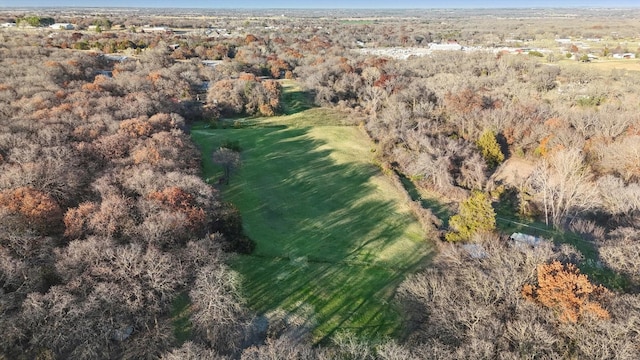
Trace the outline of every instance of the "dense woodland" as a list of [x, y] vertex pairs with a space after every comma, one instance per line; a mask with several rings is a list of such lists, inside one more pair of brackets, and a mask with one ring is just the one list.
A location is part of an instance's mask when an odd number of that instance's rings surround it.
[[[596, 14], [562, 23], [551, 17], [536, 29], [507, 18], [498, 32], [482, 17], [449, 16], [446, 23], [434, 21], [439, 14], [403, 20], [388, 14], [373, 21], [341, 21], [336, 15], [271, 17], [233, 13], [210, 20], [192, 17], [152, 17], [115, 12], [90, 16], [52, 12], [39, 14], [80, 25], [80, 30], [68, 31], [24, 27], [0, 29], [0, 333], [0, 352], [4, 358], [317, 359], [451, 359], [636, 358], [640, 348], [640, 264], [640, 114], [639, 73], [625, 70], [594, 71], [585, 66], [531, 56], [490, 52], [443, 52], [401, 60], [355, 52], [357, 41], [381, 46], [419, 46], [453, 39], [471, 46], [496, 44], [509, 37], [542, 39], [552, 32], [565, 36], [610, 37], [614, 28], [584, 25], [600, 22]], [[313, 344], [283, 321], [260, 331], [239, 293], [240, 279], [225, 263], [234, 252], [251, 252], [251, 241], [242, 234], [241, 215], [199, 176], [202, 156], [188, 136], [191, 123], [236, 116], [271, 116], [282, 112], [280, 78], [299, 81], [318, 106], [334, 107], [360, 119], [375, 146], [383, 171], [400, 174], [459, 209], [444, 228], [442, 220], [425, 215], [440, 251], [431, 264], [407, 279], [397, 291], [397, 302], [408, 313], [405, 336], [373, 342], [343, 332], [327, 343]], [[595, 267], [616, 274], [622, 284], [587, 276], [577, 267], [587, 256], [571, 245], [548, 242], [536, 247], [514, 248], [496, 228], [491, 202], [524, 219], [535, 219], [560, 231], [576, 233], [595, 253]], [[172, 305], [181, 295], [190, 297], [192, 336], [185, 342], [178, 340], [171, 314]], [[141, 28], [147, 25], [197, 29], [228, 28], [226, 36], [206, 31], [143, 32]], [[616, 38], [635, 38], [635, 53], [640, 28], [625, 25], [628, 17], [615, 26]], [[499, 176], [515, 159], [527, 165], [506, 179]], [[12, 21], [32, 14], [6, 11], [2, 17]], [[478, 221], [469, 211], [488, 214], [489, 221]], [[116, 60], [103, 54], [120, 52], [129, 58]], [[463, 244], [480, 244], [480, 256]], [[201, 60], [217, 60], [215, 68]]]

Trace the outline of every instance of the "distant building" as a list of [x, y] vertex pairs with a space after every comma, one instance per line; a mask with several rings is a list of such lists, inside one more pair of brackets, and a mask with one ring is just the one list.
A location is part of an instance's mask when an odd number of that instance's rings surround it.
[[172, 31], [172, 29], [167, 27], [143, 27], [142, 30], [144, 32], [160, 32], [171, 33]]
[[636, 57], [637, 56], [633, 53], [625, 53], [621, 54], [613, 54], [613, 58], [620, 59], [635, 59]]
[[59, 30], [71, 30], [75, 29], [75, 26], [73, 24], [67, 23], [56, 23], [51, 25], [50, 24], [49, 28]]
[[206, 30], [205, 31], [205, 35], [213, 37], [229, 37], [231, 36], [230, 32], [226, 29], [224, 28], [220, 28], [212, 29], [214, 28], [210, 28]]
[[119, 54], [102, 54], [103, 58], [108, 61], [121, 62], [123, 62], [127, 60], [128, 58], [127, 56]]
[[433, 43], [429, 44], [429, 49], [433, 51], [461, 51], [463, 48], [460, 44], [456, 43], [452, 43], [440, 44]]
[[202, 60], [201, 62], [203, 65], [215, 68], [218, 65], [224, 62], [222, 61], [224, 60]]
[[15, 27], [16, 27], [16, 23], [2, 23], [1, 25], [0, 23], [0, 27], [4, 28]]

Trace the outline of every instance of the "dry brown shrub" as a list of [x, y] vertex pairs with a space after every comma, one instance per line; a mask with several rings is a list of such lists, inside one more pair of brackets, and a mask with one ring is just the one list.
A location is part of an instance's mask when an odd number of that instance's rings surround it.
[[0, 192], [0, 208], [4, 208], [14, 213], [17, 213], [23, 216], [28, 224], [42, 231], [48, 231], [57, 229], [61, 223], [62, 217], [62, 211], [60, 207], [53, 197], [41, 191], [28, 187], [21, 187], [14, 189]]
[[158, 71], [153, 71], [146, 77], [150, 80], [155, 84], [156, 82], [162, 78], [162, 76], [160, 72]]
[[154, 115], [149, 118], [148, 122], [152, 127], [155, 132], [166, 131], [170, 130], [173, 126], [174, 122], [170, 115], [165, 113], [159, 113]]
[[148, 198], [157, 201], [171, 209], [184, 214], [189, 228], [194, 229], [198, 229], [203, 227], [206, 217], [204, 210], [196, 205], [195, 197], [178, 187], [169, 187], [160, 191], [156, 191], [149, 193]]
[[78, 139], [86, 141], [91, 141], [96, 139], [105, 131], [104, 127], [92, 123], [90, 124], [82, 124], [76, 127], [73, 131], [73, 136]]
[[479, 94], [471, 89], [468, 88], [455, 94], [453, 93], [447, 93], [445, 96], [445, 106], [449, 109], [457, 113], [463, 114], [467, 114], [472, 112], [482, 110], [482, 99]]
[[98, 153], [106, 159], [113, 160], [121, 158], [128, 156], [131, 145], [131, 138], [125, 134], [120, 133], [110, 135], [102, 136], [95, 141], [95, 146]]
[[84, 202], [77, 207], [68, 209], [64, 216], [65, 231], [64, 236], [71, 238], [79, 238], [86, 233], [89, 224], [90, 216], [100, 208], [94, 202]]
[[267, 116], [273, 116], [276, 114], [270, 104], [262, 104], [260, 105], [259, 106], [259, 111], [262, 115]]
[[245, 38], [245, 44], [247, 44], [247, 45], [253, 42], [255, 42], [259, 40], [256, 36], [252, 34], [247, 34]]
[[86, 83], [82, 85], [82, 89], [83, 91], [92, 92], [97, 92], [102, 91], [102, 88], [99, 84], [95, 83]]
[[120, 237], [130, 229], [133, 228], [133, 218], [132, 213], [133, 205], [131, 200], [119, 195], [111, 194], [103, 197], [99, 210], [94, 213], [89, 223], [92, 231], [97, 234], [105, 236], [109, 238]]
[[153, 128], [152, 126], [146, 117], [142, 117], [138, 118], [135, 118], [122, 121], [119, 126], [119, 131], [132, 137], [139, 137], [150, 136], [153, 132]]
[[162, 157], [158, 151], [158, 150], [152, 147], [142, 147], [142, 148], [135, 150], [132, 155], [135, 164], [147, 163], [153, 165], [157, 165], [162, 159]]
[[71, 113], [73, 109], [73, 105], [68, 103], [64, 103], [60, 105], [53, 107], [49, 110], [49, 115], [53, 117], [57, 117], [61, 116], [66, 113]]
[[539, 265], [537, 269], [537, 285], [528, 284], [523, 287], [522, 294], [525, 298], [558, 311], [562, 322], [576, 323], [586, 315], [593, 315], [601, 319], [609, 319], [609, 312], [600, 304], [611, 293], [601, 285], [595, 285], [591, 283], [586, 275], [580, 273], [579, 269], [573, 264], [564, 265], [558, 261], [553, 261], [552, 263]]
[[258, 81], [257, 77], [253, 74], [249, 73], [243, 73], [239, 75], [238, 79], [244, 81]]

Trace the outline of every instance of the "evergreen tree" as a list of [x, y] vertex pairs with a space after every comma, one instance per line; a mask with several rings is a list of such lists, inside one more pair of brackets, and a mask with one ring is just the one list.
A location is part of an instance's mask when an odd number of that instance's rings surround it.
[[481, 135], [477, 142], [477, 145], [480, 149], [485, 160], [490, 168], [494, 168], [504, 161], [504, 156], [496, 139], [496, 136], [493, 131], [489, 130], [485, 130]]
[[482, 231], [491, 231], [495, 229], [496, 225], [495, 217], [496, 215], [489, 198], [486, 193], [478, 191], [474, 191], [471, 197], [462, 203], [458, 214], [451, 217], [449, 223], [450, 231], [445, 236], [446, 240], [451, 242], [468, 240], [476, 233]]

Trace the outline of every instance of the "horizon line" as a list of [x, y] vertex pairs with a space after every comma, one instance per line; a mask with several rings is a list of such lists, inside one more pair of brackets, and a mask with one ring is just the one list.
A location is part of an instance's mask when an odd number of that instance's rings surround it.
[[557, 9], [609, 9], [613, 10], [620, 9], [640, 9], [640, 4], [636, 5], [612, 6], [599, 5], [547, 6], [534, 6], [492, 7], [402, 7], [398, 8], [388, 7], [289, 7], [228, 7], [224, 6], [220, 7], [186, 7], [164, 6], [80, 6], [70, 5], [52, 6], [48, 5], [44, 6], [29, 5], [23, 6], [8, 6], [0, 5], [0, 9], [56, 9], [61, 8], [84, 9], [202, 9], [213, 10], [217, 9], [224, 10], [422, 10], [426, 9], [431, 10], [537, 10], [546, 9], [550, 10]]

